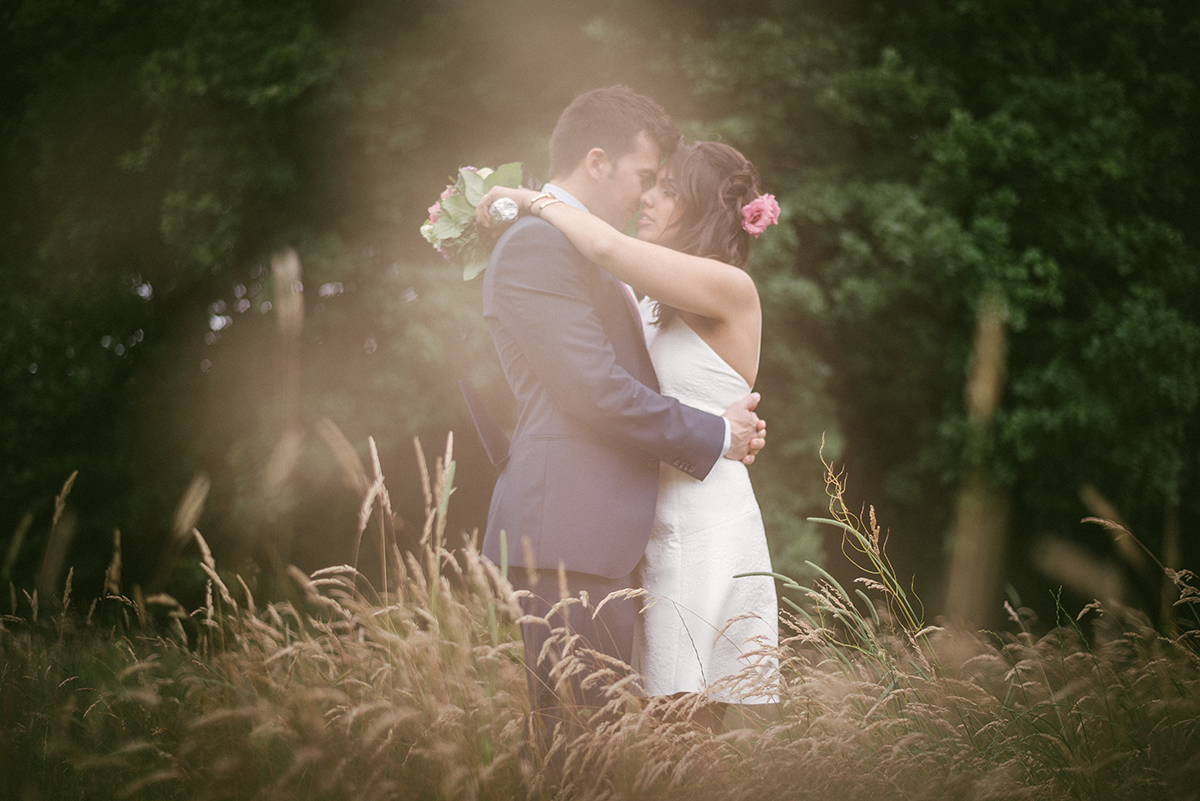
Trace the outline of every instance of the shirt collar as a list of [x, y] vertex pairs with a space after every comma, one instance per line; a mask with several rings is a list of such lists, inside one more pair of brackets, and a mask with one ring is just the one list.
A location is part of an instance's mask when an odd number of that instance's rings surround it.
[[549, 193], [561, 201], [573, 207], [586, 212], [589, 210], [580, 201], [568, 192], [557, 185], [547, 183], [542, 185], [542, 191]]

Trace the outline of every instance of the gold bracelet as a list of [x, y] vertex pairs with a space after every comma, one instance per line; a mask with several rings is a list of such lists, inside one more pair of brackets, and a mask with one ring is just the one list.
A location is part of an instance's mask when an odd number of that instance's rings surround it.
[[540, 194], [536, 194], [531, 198], [529, 198], [529, 212], [531, 216], [533, 212], [533, 204], [538, 203], [539, 200], [544, 200], [555, 197], [549, 192], [541, 192]]
[[546, 207], [555, 203], [562, 203], [560, 199], [551, 197], [550, 199], [542, 201], [541, 205], [536, 210], [531, 206], [531, 213], [540, 218], [541, 218]]

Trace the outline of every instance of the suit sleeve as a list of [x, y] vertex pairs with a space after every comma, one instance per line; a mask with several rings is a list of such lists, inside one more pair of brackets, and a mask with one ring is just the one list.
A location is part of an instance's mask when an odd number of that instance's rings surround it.
[[594, 273], [598, 268], [586, 261], [559, 231], [544, 223], [523, 225], [500, 245], [491, 265], [493, 314], [513, 337], [556, 405], [584, 424], [698, 478], [704, 478], [720, 456], [726, 427], [721, 417], [689, 407], [642, 384], [617, 363], [615, 353], [596, 308]]

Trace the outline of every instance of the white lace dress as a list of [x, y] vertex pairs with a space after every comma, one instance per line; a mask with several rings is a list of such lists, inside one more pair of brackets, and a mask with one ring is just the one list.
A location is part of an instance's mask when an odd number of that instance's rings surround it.
[[[704, 693], [710, 700], [748, 704], [777, 702], [777, 601], [774, 580], [768, 577], [733, 578], [739, 574], [771, 570], [762, 517], [744, 464], [721, 457], [703, 482], [662, 464], [653, 532], [637, 573], [646, 595], [635, 635], [635, 663], [648, 695], [668, 695], [683, 692]], [[652, 324], [652, 301], [642, 300], [641, 307], [649, 351], [663, 394], [717, 415], [751, 391], [745, 380], [713, 351], [679, 316], [661, 328]]]

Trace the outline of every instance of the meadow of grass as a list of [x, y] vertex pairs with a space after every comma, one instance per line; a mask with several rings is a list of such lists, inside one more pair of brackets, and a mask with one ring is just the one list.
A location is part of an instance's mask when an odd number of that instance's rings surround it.
[[[513, 799], [1037, 799], [1200, 799], [1200, 666], [1194, 625], [1173, 636], [1160, 635], [1138, 612], [1090, 606], [1037, 631], [1023, 610], [1011, 610], [1016, 633], [998, 634], [928, 626], [888, 565], [873, 514], [862, 520], [844, 507], [838, 477], [831, 474], [831, 518], [862, 563], [864, 575], [849, 591], [827, 576], [784, 612], [778, 710], [753, 721], [731, 710], [720, 733], [698, 724], [705, 707], [695, 698], [641, 702], [625, 687], [615, 687], [604, 723], [582, 727], [553, 744], [562, 770], [547, 770], [525, 745], [524, 724], [528, 708], [515, 602], [500, 569], [481, 560], [469, 543], [449, 542], [444, 521], [454, 474], [450, 446], [425, 475], [426, 521], [420, 550], [401, 554], [389, 529], [390, 505], [376, 460], [373, 479], [357, 464], [364, 495], [358, 535], [385, 550], [387, 570], [374, 588], [350, 565], [305, 574], [290, 570], [288, 601], [258, 604], [245, 582], [218, 569], [199, 531], [189, 531], [208, 579], [209, 597], [199, 609], [185, 609], [171, 597], [122, 593], [117, 549], [105, 596], [87, 610], [73, 610], [69, 582], [51, 608], [34, 593], [10, 588], [10, 613], [0, 621], [0, 797], [16, 799]], [[1192, 574], [1178, 573], [1180, 617], [1194, 615], [1200, 598]]]

